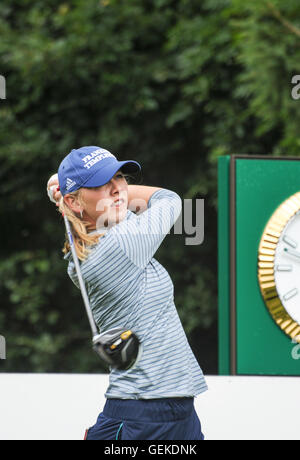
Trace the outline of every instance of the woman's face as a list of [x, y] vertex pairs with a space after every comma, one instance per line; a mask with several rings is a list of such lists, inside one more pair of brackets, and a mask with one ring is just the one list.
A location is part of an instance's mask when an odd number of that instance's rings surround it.
[[108, 183], [102, 186], [93, 188], [81, 188], [81, 198], [83, 205], [83, 220], [88, 221], [97, 228], [105, 226], [111, 226], [121, 221], [126, 217], [128, 204], [128, 184], [122, 172], [118, 171]]

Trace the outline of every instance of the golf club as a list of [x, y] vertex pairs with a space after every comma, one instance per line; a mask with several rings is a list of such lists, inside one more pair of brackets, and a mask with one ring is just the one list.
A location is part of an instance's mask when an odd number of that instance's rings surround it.
[[141, 345], [137, 336], [130, 330], [125, 330], [121, 328], [114, 328], [100, 334], [94, 320], [81, 270], [79, 261], [74, 243], [73, 235], [70, 224], [66, 215], [63, 214], [64, 221], [76, 271], [81, 292], [92, 333], [92, 340], [93, 348], [100, 357], [109, 365], [114, 368], [121, 370], [127, 370], [133, 367], [139, 359], [141, 354]]

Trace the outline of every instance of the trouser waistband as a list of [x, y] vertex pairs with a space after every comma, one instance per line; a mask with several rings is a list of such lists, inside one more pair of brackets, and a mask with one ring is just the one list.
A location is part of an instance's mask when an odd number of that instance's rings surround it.
[[167, 422], [185, 419], [190, 416], [194, 408], [194, 397], [189, 398], [167, 398], [143, 400], [141, 399], [137, 400], [107, 399], [103, 412], [107, 417], [112, 418], [126, 420], [135, 420], [147, 422]]

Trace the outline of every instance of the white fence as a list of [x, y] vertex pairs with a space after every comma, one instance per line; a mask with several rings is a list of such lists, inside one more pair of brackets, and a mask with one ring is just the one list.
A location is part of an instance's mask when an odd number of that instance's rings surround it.
[[[82, 440], [87, 427], [93, 425], [105, 402], [104, 393], [108, 383], [108, 375], [58, 374], [10, 374], [0, 373], [0, 440]], [[208, 376], [207, 381], [210, 390], [196, 398], [195, 405], [207, 440], [300, 440], [300, 433], [298, 415], [300, 411], [300, 377], [234, 377]]]

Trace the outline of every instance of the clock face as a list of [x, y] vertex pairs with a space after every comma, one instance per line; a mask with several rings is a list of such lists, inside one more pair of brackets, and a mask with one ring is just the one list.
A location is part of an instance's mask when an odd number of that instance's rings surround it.
[[258, 262], [258, 280], [261, 292], [266, 306], [277, 325], [288, 335], [295, 341], [300, 342], [300, 192], [289, 198], [277, 208], [267, 224], [262, 236], [259, 247]]
[[274, 272], [275, 283], [279, 299], [286, 311], [291, 317], [295, 321], [300, 325], [300, 210], [289, 221], [281, 234], [275, 251]]

